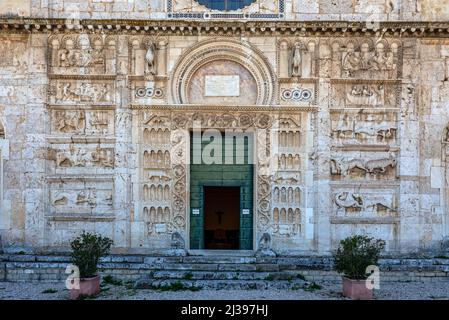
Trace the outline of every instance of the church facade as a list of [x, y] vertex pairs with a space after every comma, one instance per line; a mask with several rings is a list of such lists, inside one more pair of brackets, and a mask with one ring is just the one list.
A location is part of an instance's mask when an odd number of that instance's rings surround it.
[[280, 254], [328, 254], [344, 238], [353, 234], [366, 234], [386, 241], [386, 250], [393, 255], [447, 251], [449, 232], [449, 1], [418, 0], [364, 1], [278, 0], [204, 1], [184, 0], [30, 0], [17, 3], [7, 0], [0, 3], [0, 233], [3, 250], [65, 251], [71, 239], [83, 230], [100, 233], [113, 239], [116, 253], [146, 253], [171, 249], [202, 250], [239, 250], [273, 252]]

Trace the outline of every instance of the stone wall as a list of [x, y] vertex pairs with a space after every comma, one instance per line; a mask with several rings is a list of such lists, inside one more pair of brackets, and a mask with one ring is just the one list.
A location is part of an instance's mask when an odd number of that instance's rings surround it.
[[[365, 233], [387, 240], [387, 250], [392, 253], [426, 251], [437, 254], [449, 230], [447, 173], [449, 86], [449, 43], [446, 26], [439, 24], [416, 28], [414, 24], [404, 22], [378, 31], [360, 26], [351, 28], [330, 22], [299, 28], [293, 23], [272, 20], [271, 26], [253, 21], [196, 23], [176, 19], [143, 23], [124, 21], [116, 23], [85, 20], [79, 25], [50, 21], [14, 20], [0, 22], [0, 116], [4, 137], [1, 141], [3, 184], [1, 190], [0, 232], [5, 250], [66, 249], [69, 240], [82, 230], [99, 232], [114, 239], [116, 252], [136, 252], [171, 247], [175, 232], [189, 248], [188, 134], [196, 120], [205, 128], [238, 128], [255, 132], [258, 152], [265, 155], [257, 159], [254, 186], [254, 249], [270, 247], [279, 253], [327, 253], [349, 234]], [[229, 98], [225, 106], [215, 105], [205, 98], [192, 100], [192, 96], [203, 94], [192, 86], [206, 63], [213, 66], [218, 60], [219, 70], [235, 69], [235, 63], [247, 68], [248, 87], [257, 87], [257, 94], [245, 100], [249, 107]], [[83, 1], [80, 18], [135, 19], [166, 17], [165, 7], [141, 1], [117, 2]], [[285, 1], [286, 18], [303, 19], [291, 13], [298, 9], [310, 20], [352, 20], [347, 14], [361, 14], [363, 1], [318, 2]], [[386, 15], [384, 20], [436, 20], [427, 2], [402, 1], [403, 11], [393, 2], [377, 1], [376, 11]], [[70, 1], [30, 1], [32, 17], [66, 17]], [[1, 8], [5, 14], [13, 10], [7, 0]], [[268, 1], [261, 1], [257, 10], [269, 10]], [[444, 9], [437, 17], [444, 18]]]
[[[305, 21], [312, 20], [374, 21], [394, 21], [398, 20], [413, 21], [446, 21], [449, 16], [449, 2], [445, 0], [436, 2], [432, 0], [341, 0], [334, 1], [321, 0], [264, 0], [255, 3], [242, 11], [252, 13], [276, 14], [281, 12], [279, 1], [283, 2], [284, 14], [283, 18]], [[85, 0], [81, 1], [73, 0], [23, 0], [19, 1], [5, 0], [0, 5], [0, 14], [16, 14], [20, 16], [27, 16], [48, 18], [103, 19], [166, 19], [169, 12], [212, 12], [192, 0]]]

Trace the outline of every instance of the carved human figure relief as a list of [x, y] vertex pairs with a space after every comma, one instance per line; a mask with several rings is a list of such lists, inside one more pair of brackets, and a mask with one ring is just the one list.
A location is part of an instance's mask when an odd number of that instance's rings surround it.
[[151, 42], [147, 44], [147, 50], [145, 56], [145, 76], [152, 76], [156, 74], [156, 70], [155, 65], [156, 61], [155, 50], [155, 44]]
[[298, 41], [294, 46], [292, 53], [292, 57], [291, 61], [292, 74], [291, 72], [292, 77], [301, 77], [302, 73], [302, 66], [301, 45]]

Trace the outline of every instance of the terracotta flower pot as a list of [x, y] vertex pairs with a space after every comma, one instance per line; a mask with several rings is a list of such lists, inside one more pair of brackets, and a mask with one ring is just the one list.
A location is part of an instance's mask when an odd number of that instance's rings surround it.
[[78, 289], [70, 289], [70, 299], [74, 300], [79, 298], [81, 296], [92, 296], [98, 294], [100, 291], [100, 275], [97, 275], [97, 276], [89, 278], [81, 278], [80, 281], [80, 288]]
[[348, 278], [343, 276], [342, 278], [343, 282], [343, 295], [352, 299], [357, 300], [368, 300], [373, 298], [373, 290], [368, 288], [367, 288], [365, 280], [356, 280]]

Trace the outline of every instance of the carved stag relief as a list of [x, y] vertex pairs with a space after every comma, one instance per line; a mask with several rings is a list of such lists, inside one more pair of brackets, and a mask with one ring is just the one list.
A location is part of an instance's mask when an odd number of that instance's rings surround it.
[[78, 35], [72, 34], [63, 36], [59, 35], [54, 35], [49, 38], [49, 42], [51, 47], [51, 55], [50, 63], [53, 73], [62, 74], [113, 74], [115, 71], [116, 47], [116, 39], [113, 36], [91, 35], [82, 34]]

